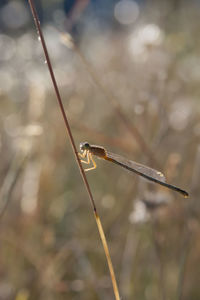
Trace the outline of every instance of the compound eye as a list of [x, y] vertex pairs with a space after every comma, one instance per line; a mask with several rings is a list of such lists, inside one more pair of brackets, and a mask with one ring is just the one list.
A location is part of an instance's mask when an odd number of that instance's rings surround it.
[[80, 150], [83, 151], [89, 149], [90, 146], [89, 143], [85, 142], [84, 143], [80, 143]]
[[87, 143], [84, 143], [85, 148], [89, 148], [90, 144], [89, 146], [89, 143], [85, 142]]

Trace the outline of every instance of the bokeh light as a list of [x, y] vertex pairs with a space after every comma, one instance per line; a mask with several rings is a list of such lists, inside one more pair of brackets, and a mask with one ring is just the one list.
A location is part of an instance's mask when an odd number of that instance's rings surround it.
[[137, 3], [133, 1], [129, 0], [121, 0], [115, 5], [114, 14], [118, 22], [124, 25], [128, 25], [134, 23], [137, 19], [139, 15], [139, 7]]
[[[69, 123], [78, 149], [80, 142], [87, 141], [92, 144], [102, 145], [109, 151], [156, 169], [164, 174], [168, 182], [188, 191], [191, 198], [185, 199], [163, 187], [152, 184], [108, 161], [94, 158], [97, 165], [96, 169], [86, 174], [105, 231], [122, 299], [200, 299], [199, 284], [199, 233], [200, 227], [199, 184], [200, 162], [199, 140], [200, 136], [200, 103], [199, 99], [200, 59], [198, 36], [200, 20], [200, 7], [193, 1], [144, 1], [139, 0], [89, 1], [52, 0], [35, 2], [52, 65]], [[59, 109], [43, 51], [27, 0], [11, 1], [5, 0], [0, 2], [0, 65], [0, 151], [1, 155], [0, 174], [0, 245], [0, 299], [32, 300], [77, 299], [112, 299], [113, 293], [108, 269], [88, 197], [79, 172]]]

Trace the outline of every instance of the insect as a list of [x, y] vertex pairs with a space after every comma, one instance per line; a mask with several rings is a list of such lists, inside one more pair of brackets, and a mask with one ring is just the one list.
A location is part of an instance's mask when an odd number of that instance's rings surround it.
[[102, 159], [109, 161], [122, 167], [138, 175], [143, 177], [148, 180], [163, 186], [167, 188], [175, 191], [181, 194], [186, 198], [190, 195], [185, 191], [173, 185], [166, 183], [166, 180], [164, 175], [160, 172], [156, 170], [146, 166], [127, 159], [121, 156], [107, 151], [104, 147], [95, 145], [91, 145], [87, 142], [83, 142], [85, 143], [80, 143], [80, 147], [81, 153], [79, 153], [79, 155], [82, 159], [86, 158], [86, 160], [81, 160], [82, 163], [88, 164], [92, 163], [94, 165], [91, 167], [84, 170], [88, 171], [96, 168], [96, 164], [93, 158], [93, 154], [94, 155]]

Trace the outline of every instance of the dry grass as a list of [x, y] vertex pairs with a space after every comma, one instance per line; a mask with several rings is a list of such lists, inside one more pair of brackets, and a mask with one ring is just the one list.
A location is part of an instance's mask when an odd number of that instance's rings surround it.
[[[121, 31], [91, 31], [90, 35], [85, 33], [79, 44], [79, 48], [105, 89], [109, 90], [117, 99], [129, 125], [136, 127], [170, 182], [184, 188], [190, 192], [190, 197], [187, 201], [176, 194], [147, 183], [117, 167], [97, 159], [98, 168], [88, 173], [87, 177], [98, 206], [110, 248], [122, 299], [199, 299], [200, 246], [199, 239], [199, 155], [200, 117], [199, 100], [199, 49], [198, 34], [200, 25], [198, 9], [186, 8], [171, 16], [173, 23], [172, 29], [164, 18], [158, 23], [155, 17], [148, 11], [133, 29]], [[13, 52], [8, 58], [3, 60], [0, 73], [1, 141], [1, 164], [0, 168], [1, 190], [1, 210], [4, 206], [4, 200], [9, 198], [9, 204], [1, 220], [0, 237], [1, 242], [0, 253], [1, 276], [0, 281], [0, 299], [113, 299], [113, 293], [103, 251], [84, 187], [69, 144], [40, 47], [34, 32], [28, 31], [17, 37], [6, 35], [4, 57], [12, 45]], [[73, 49], [67, 49], [60, 41], [59, 33], [53, 26], [45, 25], [44, 32], [58, 82], [77, 146], [84, 141], [102, 145], [111, 150], [133, 160], [155, 167], [136, 140], [129, 132], [102, 91], [93, 81], [81, 59]], [[150, 22], [158, 25], [153, 28], [160, 32], [160, 40], [143, 41], [139, 48], [139, 35]], [[129, 47], [132, 34], [134, 39], [132, 52]], [[25, 166], [20, 163], [29, 154]]]

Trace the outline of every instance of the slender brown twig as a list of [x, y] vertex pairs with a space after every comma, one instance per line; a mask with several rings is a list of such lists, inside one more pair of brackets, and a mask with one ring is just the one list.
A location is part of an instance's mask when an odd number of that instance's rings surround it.
[[27, 161], [27, 156], [26, 154], [23, 158], [19, 158], [17, 154], [14, 158], [8, 171], [8, 173], [4, 180], [0, 193], [1, 204], [0, 209], [0, 221], [4, 215], [9, 204], [11, 200], [11, 195], [14, 188], [19, 178], [23, 171], [23, 169]]
[[62, 33], [61, 36], [63, 43], [73, 49], [75, 52], [79, 57], [81, 61], [84, 65], [88, 73], [96, 85], [103, 94], [106, 99], [111, 103], [118, 117], [122, 122], [128, 131], [134, 138], [136, 140], [140, 147], [146, 154], [152, 163], [158, 168], [159, 168], [159, 164], [153, 153], [150, 148], [147, 144], [137, 128], [127, 120], [127, 118], [119, 102], [111, 91], [106, 88], [101, 82], [97, 74], [85, 57], [77, 45], [69, 34], [66, 34]]
[[33, 0], [28, 0], [32, 13], [35, 23], [36, 27], [43, 49], [45, 57], [50, 74], [55, 91], [57, 100], [62, 114], [67, 131], [73, 151], [84, 183], [89, 195], [90, 200], [93, 208], [95, 218], [99, 232], [103, 245], [111, 277], [114, 293], [116, 300], [120, 300], [120, 298], [117, 284], [114, 271], [109, 252], [104, 232], [101, 223], [100, 219], [98, 215], [94, 199], [88, 182], [83, 168], [81, 163], [79, 157], [71, 130], [64, 108], [60, 94], [54, 74], [53, 70], [46, 45], [38, 17]]
[[158, 226], [157, 222], [154, 219], [152, 222], [152, 241], [154, 245], [156, 255], [159, 269], [158, 268], [159, 276], [159, 287], [160, 299], [165, 300], [166, 300], [166, 290], [165, 286], [164, 269], [164, 262], [162, 256], [162, 251], [161, 246], [157, 237], [157, 233], [156, 230]]
[[128, 153], [132, 154], [133, 152], [131, 145], [130, 139], [127, 138], [123, 139], [120, 137], [113, 137], [100, 132], [93, 128], [85, 125], [85, 124], [79, 121], [72, 119], [70, 119], [71, 123], [72, 124], [74, 129], [78, 130], [80, 132], [84, 132], [85, 135], [91, 137], [93, 141], [95, 139], [96, 139], [102, 143], [100, 144], [107, 144], [111, 145], [116, 148], [119, 148], [124, 150]]
[[179, 300], [183, 300], [184, 284], [186, 274], [186, 270], [188, 259], [190, 252], [192, 246], [195, 239], [196, 238], [194, 233], [188, 224], [190, 222], [191, 218], [195, 218], [195, 214], [196, 206], [199, 200], [199, 194], [200, 190], [199, 185], [200, 167], [200, 146], [198, 146], [196, 156], [194, 162], [194, 166], [192, 178], [191, 183], [191, 193], [193, 197], [192, 197], [190, 202], [188, 202], [188, 205], [186, 209], [184, 219], [185, 219], [184, 230], [185, 233], [181, 250], [178, 281], [177, 288], [177, 299]]
[[177, 300], [182, 300], [183, 298], [183, 290], [185, 277], [186, 271], [186, 267], [191, 246], [191, 243], [193, 239], [193, 234], [188, 229], [186, 224], [185, 226], [187, 231], [184, 238], [183, 244], [181, 248], [182, 249], [181, 254], [179, 266], [179, 272], [177, 288]]

